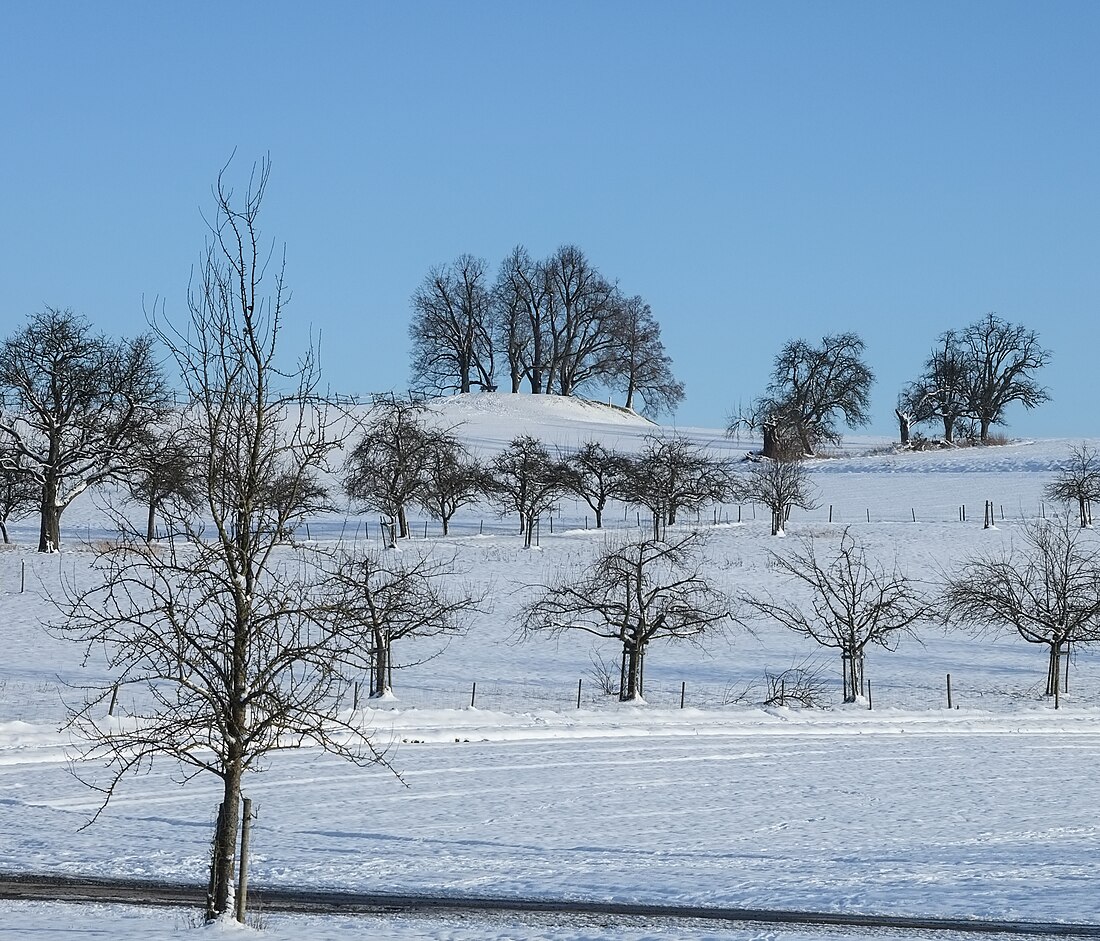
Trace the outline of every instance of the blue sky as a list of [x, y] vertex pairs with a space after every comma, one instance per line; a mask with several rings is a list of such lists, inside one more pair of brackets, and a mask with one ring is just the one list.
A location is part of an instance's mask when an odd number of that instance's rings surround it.
[[677, 423], [716, 426], [763, 390], [774, 354], [787, 339], [850, 330], [863, 335], [875, 374], [872, 431], [893, 434], [896, 391], [917, 373], [936, 335], [992, 311], [1038, 329], [1055, 360], [1042, 376], [1054, 401], [1034, 412], [1010, 411], [1008, 431], [1020, 435], [1100, 435], [1095, 359], [1100, 280], [1100, 3], [922, 2], [521, 3], [6, 3], [0, 10], [0, 188], [0, 327], [5, 335], [42, 306], [73, 307], [112, 335], [144, 330], [143, 299], [162, 298], [169, 316], [183, 317], [187, 278], [202, 246], [211, 182], [235, 148], [231, 177], [243, 181], [253, 160], [269, 153], [273, 164], [264, 231], [286, 248], [293, 298], [285, 343], [288, 352], [319, 331], [326, 381], [337, 391], [362, 393], [407, 387], [409, 298], [428, 268], [468, 251], [497, 264], [517, 242], [542, 257], [566, 241], [579, 244], [602, 271], [651, 303], [688, 394]]

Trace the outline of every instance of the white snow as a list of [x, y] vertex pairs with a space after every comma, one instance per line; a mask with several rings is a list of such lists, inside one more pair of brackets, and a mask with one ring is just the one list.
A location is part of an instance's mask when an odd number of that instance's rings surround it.
[[[360, 710], [402, 780], [383, 768], [356, 769], [313, 750], [289, 751], [245, 783], [259, 816], [253, 835], [253, 899], [267, 938], [629, 939], [862, 937], [853, 931], [616, 923], [510, 917], [291, 918], [262, 914], [263, 887], [270, 885], [606, 899], [998, 918], [1100, 921], [1094, 879], [1100, 797], [1100, 658], [1094, 650], [1076, 650], [1062, 710], [1041, 698], [1044, 653], [1009, 636], [970, 638], [926, 623], [894, 653], [872, 650], [866, 666], [874, 705], [839, 706], [839, 658], [773, 625], [716, 634], [696, 645], [653, 644], [646, 660], [646, 705], [616, 703], [597, 692], [593, 655], [617, 664], [618, 650], [584, 635], [519, 641], [515, 617], [525, 590], [561, 566], [580, 564], [604, 537], [585, 527], [585, 506], [567, 502], [533, 553], [489, 507], [469, 510], [446, 541], [430, 523], [429, 542], [456, 556], [465, 580], [491, 589], [495, 604], [462, 638], [396, 644], [393, 696]], [[218, 785], [201, 777], [181, 785], [179, 770], [167, 763], [127, 783], [97, 824], [82, 830], [99, 798], [69, 773], [62, 702], [69, 684], [110, 678], [101, 660], [81, 666], [79, 650], [44, 631], [66, 584], [84, 585], [93, 577], [83, 542], [107, 534], [107, 522], [87, 494], [67, 510], [61, 526], [69, 541], [59, 558], [34, 553], [34, 520], [12, 528], [19, 545], [0, 551], [0, 602], [5, 628], [0, 685], [0, 870], [178, 879], [203, 882]], [[767, 514], [733, 506], [684, 522], [707, 530], [706, 572], [728, 591], [778, 587], [767, 553], [797, 548], [800, 536], [834, 541], [845, 525], [884, 560], [898, 562], [929, 589], [966, 554], [1013, 540], [1023, 519], [1053, 512], [1041, 492], [1075, 440], [1021, 442], [998, 448], [893, 454], [879, 442], [854, 440], [835, 458], [811, 462], [821, 506], [791, 515], [786, 541], [770, 538]], [[544, 397], [484, 395], [457, 397], [437, 405], [441, 419], [487, 454], [526, 432], [565, 448], [593, 437], [630, 451], [656, 426], [608, 407]], [[0, 905], [0, 938], [178, 938], [194, 912], [5, 902]], [[833, 691], [828, 711], [757, 706], [763, 670], [783, 670], [807, 658], [822, 665]], [[361, 518], [334, 515], [311, 522], [313, 539], [364, 539]], [[730, 442], [714, 430], [688, 429], [693, 439], [735, 455], [755, 442]], [[634, 529], [637, 514], [620, 506], [607, 515], [616, 529]], [[980, 509], [988, 499], [997, 507], [997, 528], [983, 531]], [[946, 709], [946, 674], [958, 709]], [[258, 935], [218, 928], [233, 938]]]

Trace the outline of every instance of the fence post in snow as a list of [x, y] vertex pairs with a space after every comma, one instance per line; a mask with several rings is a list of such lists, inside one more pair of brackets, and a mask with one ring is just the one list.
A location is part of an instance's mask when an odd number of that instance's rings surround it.
[[685, 705], [686, 691], [686, 681], [682, 681], [681, 695], [680, 704], [680, 708], [683, 709]]
[[949, 711], [952, 707], [951, 675], [949, 672], [946, 676], [947, 704]]
[[21, 560], [21, 582], [20, 593], [24, 593], [25, 589], [25, 573], [26, 565], [25, 560]]
[[916, 521], [915, 512], [915, 508], [911, 508], [912, 521], [915, 523]]
[[113, 716], [118, 694], [119, 684], [116, 682], [113, 688], [108, 713]]
[[576, 708], [581, 709], [582, 679], [578, 679], [577, 691]]
[[247, 903], [249, 854], [250, 850], [250, 840], [253, 816], [252, 811], [252, 802], [250, 798], [244, 798], [239, 867], [239, 875], [236, 902], [236, 920], [244, 925]]
[[476, 699], [476, 691], [477, 685], [475, 680], [472, 686], [470, 705], [471, 708], [474, 708]]
[[867, 688], [868, 709], [871, 710], [873, 709], [873, 701], [871, 681], [869, 679], [866, 684]]

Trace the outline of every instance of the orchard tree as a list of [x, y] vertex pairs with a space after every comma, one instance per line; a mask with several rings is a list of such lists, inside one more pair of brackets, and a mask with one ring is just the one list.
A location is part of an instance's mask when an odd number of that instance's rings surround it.
[[1006, 407], [1017, 401], [1029, 410], [1049, 400], [1049, 393], [1035, 380], [1034, 373], [1049, 363], [1052, 354], [1040, 346], [1038, 333], [1022, 325], [1012, 324], [989, 313], [959, 334], [959, 346], [968, 368], [968, 413], [978, 424], [981, 443], [987, 443], [991, 425], [1003, 423]]
[[671, 543], [648, 539], [624, 542], [608, 541], [584, 570], [563, 573], [549, 585], [541, 585], [541, 594], [524, 609], [521, 615], [525, 635], [546, 631], [558, 635], [574, 630], [620, 642], [622, 650], [619, 696], [620, 701], [641, 701], [644, 696], [644, 661], [649, 642], [663, 639], [692, 640], [730, 619], [730, 601], [701, 574], [698, 556], [701, 538], [697, 532], [683, 534]]
[[896, 412], [900, 424], [902, 444], [909, 444], [910, 425], [940, 422], [943, 428], [943, 440], [948, 444], [953, 444], [956, 432], [963, 428], [970, 414], [971, 367], [962, 350], [956, 331], [947, 331], [939, 337], [935, 346], [925, 363], [923, 371], [917, 379], [907, 385], [899, 396]]
[[146, 507], [145, 541], [152, 544], [156, 535], [156, 522], [159, 512], [170, 502], [175, 504], [169, 518], [178, 518], [199, 507], [202, 499], [201, 470], [196, 460], [196, 448], [189, 428], [182, 422], [174, 427], [148, 429], [138, 445], [133, 468], [126, 481], [127, 487], [133, 499]]
[[39, 552], [57, 552], [61, 546], [60, 521], [64, 511], [79, 494], [106, 481], [122, 479], [131, 470], [139, 442], [169, 411], [169, 397], [150, 334], [131, 340], [114, 340], [94, 333], [88, 321], [69, 310], [49, 308], [32, 316], [27, 324], [0, 345], [0, 389], [9, 392], [10, 413], [0, 418], [0, 430], [41, 489]]
[[[773, 567], [789, 583], [780, 600], [769, 594], [745, 595], [744, 603], [756, 613], [820, 644], [840, 651], [843, 669], [843, 698], [845, 703], [854, 702], [862, 694], [864, 674], [864, 652], [871, 643], [894, 651], [900, 638], [909, 633], [913, 624], [927, 615], [928, 605], [910, 579], [896, 565], [888, 569], [871, 558], [846, 528], [836, 549], [826, 558], [819, 557], [813, 537], [803, 540], [801, 549], [789, 554], [770, 552]], [[791, 601], [790, 596], [798, 589], [809, 590], [808, 602]]]
[[724, 502], [732, 493], [733, 479], [731, 464], [711, 454], [682, 435], [646, 435], [645, 445], [635, 458], [627, 462], [622, 491], [624, 499], [629, 503], [649, 509], [653, 520], [653, 538], [657, 540], [663, 537], [666, 526], [676, 524], [679, 512], [698, 510], [707, 505]]
[[836, 426], [840, 417], [851, 428], [869, 423], [869, 392], [875, 376], [863, 361], [864, 341], [853, 332], [824, 336], [819, 347], [812, 346], [804, 340], [792, 340], [785, 345], [775, 360], [771, 380], [764, 396], [754, 404], [748, 423], [765, 434], [764, 456], [783, 459], [797, 452], [812, 457], [821, 443], [839, 444], [840, 434]]
[[0, 534], [5, 545], [11, 543], [7, 523], [29, 517], [41, 506], [41, 486], [35, 481], [26, 462], [26, 457], [6, 442], [0, 442]]
[[818, 506], [814, 497], [815, 488], [804, 464], [799, 461], [781, 461], [764, 457], [753, 465], [738, 486], [737, 495], [739, 499], [760, 504], [769, 508], [771, 512], [771, 535], [776, 536], [785, 536], [785, 526], [793, 507], [809, 510]]
[[533, 260], [522, 246], [517, 246], [502, 264], [493, 291], [497, 344], [507, 358], [511, 393], [518, 393], [524, 380], [528, 381], [531, 394], [550, 393], [549, 361], [551, 344], [551, 318], [552, 292], [547, 270], [543, 264]]
[[[362, 765], [380, 759], [364, 729], [342, 717], [351, 677], [365, 667], [364, 639], [348, 626], [315, 553], [280, 545], [302, 503], [296, 492], [328, 467], [328, 456], [343, 442], [327, 419], [315, 352], [309, 348], [295, 365], [276, 356], [287, 298], [281, 265], [260, 241], [258, 217], [268, 177], [268, 163], [257, 168], [239, 204], [219, 175], [209, 243], [188, 297], [188, 319], [180, 325], [155, 317], [155, 328], [179, 370], [188, 401], [204, 522], [174, 521], [180, 537], [153, 554], [136, 533], [98, 554], [96, 583], [73, 596], [58, 630], [87, 644], [87, 656], [104, 658], [112, 678], [74, 710], [72, 722], [85, 746], [83, 758], [106, 762], [107, 780], [94, 782], [107, 804], [125, 778], [165, 759], [183, 766], [185, 779], [203, 772], [221, 780], [222, 800], [215, 828], [206, 914], [209, 920], [232, 913], [243, 780], [278, 749], [320, 747]], [[116, 682], [135, 691], [135, 713], [124, 723], [102, 721], [103, 703]]]
[[474, 389], [494, 390], [494, 308], [486, 261], [464, 253], [451, 264], [431, 269], [412, 298], [413, 317], [408, 330], [413, 343], [412, 368], [412, 383], [415, 388], [441, 393], [455, 392], [468, 393]]
[[475, 503], [491, 490], [492, 485], [488, 469], [482, 462], [471, 456], [458, 439], [447, 433], [439, 432], [435, 438], [430, 451], [423, 485], [417, 497], [418, 503], [435, 519], [440, 520], [444, 536], [448, 536], [450, 520], [459, 509]]
[[580, 449], [566, 455], [562, 461], [562, 485], [565, 492], [584, 501], [593, 512], [597, 529], [602, 528], [604, 510], [609, 500], [619, 498], [624, 492], [625, 478], [630, 466], [629, 459], [615, 450], [607, 448], [599, 442], [591, 440], [585, 442]]
[[1063, 516], [1052, 520], [1042, 520], [1025, 526], [1019, 543], [999, 551], [970, 557], [949, 580], [943, 593], [942, 607], [946, 621], [977, 632], [1007, 631], [1048, 650], [1045, 695], [1054, 697], [1056, 709], [1059, 705], [1061, 660], [1072, 644], [1100, 640], [1100, 551], [1086, 533]]
[[398, 536], [408, 538], [410, 534], [406, 507], [420, 498], [428, 479], [436, 440], [440, 432], [425, 423], [426, 406], [419, 403], [394, 397], [378, 396], [368, 414], [363, 433], [346, 458], [343, 485], [348, 495], [366, 507], [384, 514], [389, 519], [390, 543]]
[[525, 538], [524, 548], [531, 548], [538, 519], [543, 514], [554, 508], [563, 492], [563, 471], [560, 462], [554, 459], [541, 441], [529, 435], [522, 435], [513, 439], [505, 450], [494, 457], [490, 463], [492, 493], [504, 508], [502, 515], [513, 512], [518, 513], [521, 533]]
[[1092, 528], [1091, 504], [1095, 500], [1100, 500], [1100, 454], [1094, 449], [1083, 443], [1078, 447], [1073, 447], [1069, 461], [1065, 462], [1054, 479], [1047, 487], [1045, 492], [1049, 499], [1077, 505], [1080, 524], [1080, 528]]

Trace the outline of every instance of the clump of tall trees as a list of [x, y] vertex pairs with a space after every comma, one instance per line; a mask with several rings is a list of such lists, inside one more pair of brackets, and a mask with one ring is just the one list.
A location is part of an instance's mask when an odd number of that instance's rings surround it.
[[[505, 388], [516, 394], [526, 386], [533, 394], [572, 395], [588, 389], [612, 390], [622, 394], [624, 407], [650, 414], [674, 411], [684, 395], [683, 383], [674, 377], [656, 316], [642, 297], [623, 293], [617, 284], [601, 273], [578, 246], [565, 244], [546, 259], [536, 260], [520, 245], [502, 263], [494, 279], [485, 260], [464, 254], [451, 263], [431, 268], [411, 298], [412, 314], [409, 330], [412, 347], [412, 387], [434, 394]], [[505, 374], [502, 381], [497, 378], [498, 367]]]

